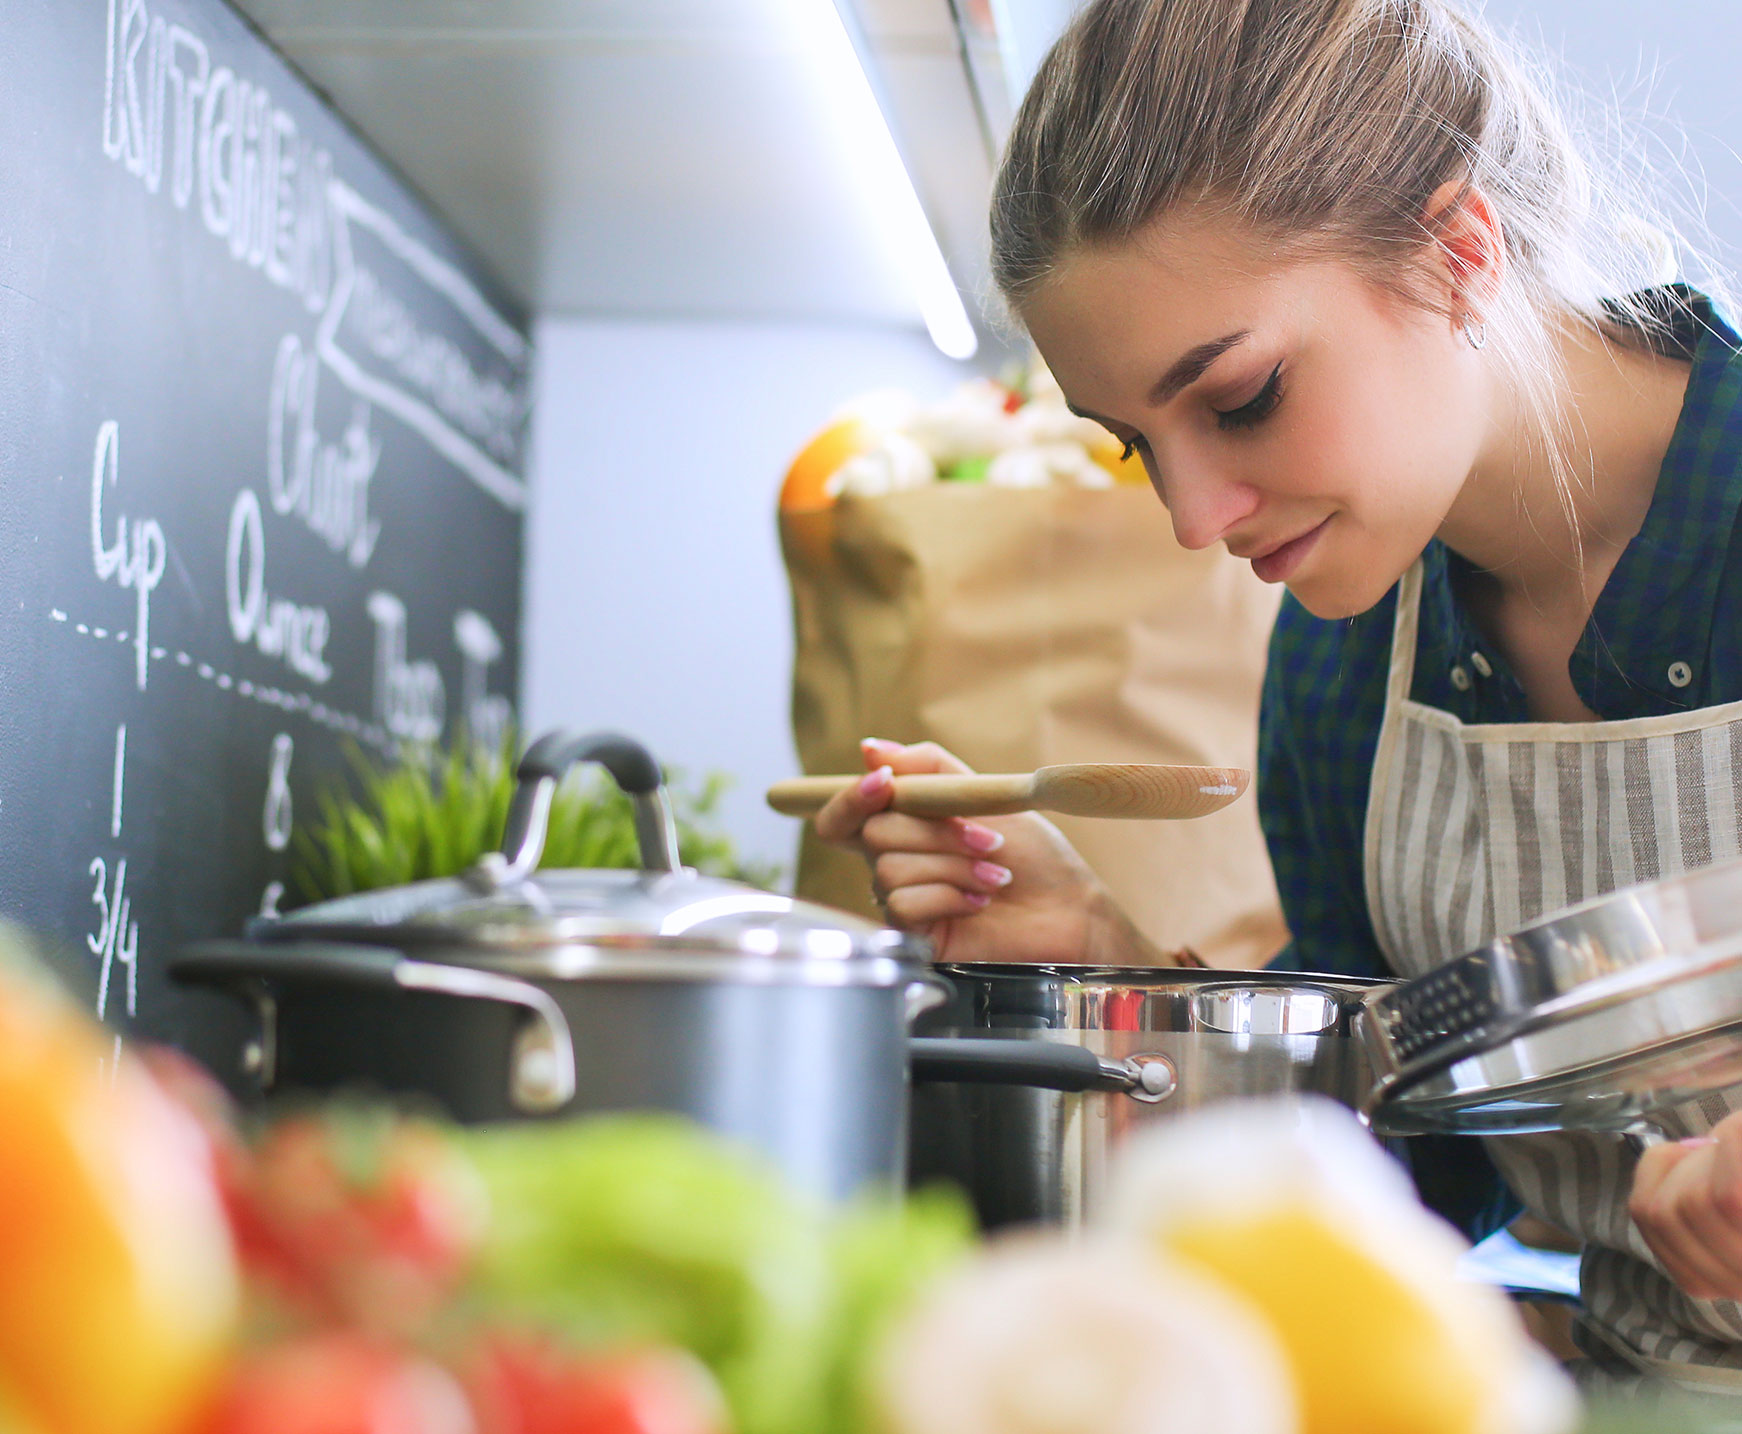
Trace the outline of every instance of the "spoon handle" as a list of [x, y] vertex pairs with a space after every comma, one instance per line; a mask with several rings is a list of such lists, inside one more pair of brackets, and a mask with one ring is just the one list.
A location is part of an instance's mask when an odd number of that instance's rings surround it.
[[[1033, 809], [1033, 774], [921, 774], [894, 777], [892, 810], [913, 815], [931, 817], [1003, 815]], [[767, 801], [773, 809], [786, 815], [802, 817], [812, 815], [831, 799], [863, 778], [858, 776], [815, 776], [779, 781], [768, 790]]]

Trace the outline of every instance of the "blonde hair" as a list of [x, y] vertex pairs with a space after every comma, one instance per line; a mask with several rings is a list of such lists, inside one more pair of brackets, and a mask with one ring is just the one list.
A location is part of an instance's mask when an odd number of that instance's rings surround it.
[[1629, 345], [1657, 342], [1668, 316], [1640, 292], [1673, 276], [1679, 243], [1642, 183], [1587, 160], [1551, 73], [1447, 0], [1090, 0], [1047, 56], [1017, 114], [994, 188], [991, 217], [993, 279], [1016, 310], [1074, 250], [1128, 240], [1148, 224], [1193, 205], [1241, 221], [1289, 255], [1347, 258], [1377, 281], [1436, 308], [1444, 305], [1410, 280], [1421, 268], [1410, 263], [1456, 204], [1428, 213], [1433, 196], [1448, 182], [1481, 189], [1503, 232], [1505, 268], [1498, 286], [1469, 305], [1486, 327], [1491, 352], [1522, 399], [1556, 467], [1569, 517], [1573, 476], [1565, 463], [1557, 333], [1582, 324]]

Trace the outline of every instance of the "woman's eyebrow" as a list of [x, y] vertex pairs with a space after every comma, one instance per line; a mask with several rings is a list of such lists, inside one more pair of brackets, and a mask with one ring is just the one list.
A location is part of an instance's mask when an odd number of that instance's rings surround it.
[[1202, 376], [1218, 358], [1250, 337], [1250, 330], [1243, 330], [1199, 345], [1190, 350], [1171, 366], [1152, 388], [1149, 394], [1149, 401], [1152, 406], [1160, 406]]
[[[1151, 406], [1159, 407], [1202, 376], [1216, 360], [1251, 336], [1251, 330], [1243, 330], [1196, 346], [1175, 362], [1150, 390], [1148, 401]], [[1067, 399], [1066, 406], [1075, 415], [1113, 427], [1112, 423], [1098, 414], [1079, 408]]]

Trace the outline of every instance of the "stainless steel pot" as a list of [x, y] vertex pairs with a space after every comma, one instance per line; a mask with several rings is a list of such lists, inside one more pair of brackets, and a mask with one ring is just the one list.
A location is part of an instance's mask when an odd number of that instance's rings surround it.
[[[760, 1150], [798, 1186], [834, 1198], [903, 1181], [909, 1066], [985, 1067], [994, 1078], [1048, 1081], [1069, 1089], [1138, 1087], [1146, 1076], [1139, 1066], [1061, 1047], [1037, 1047], [1017, 1073], [996, 1052], [909, 1045], [909, 1020], [945, 994], [926, 966], [927, 942], [824, 908], [681, 869], [659, 767], [640, 745], [610, 734], [579, 738], [556, 732], [534, 743], [520, 764], [503, 846], [463, 876], [331, 901], [251, 926], [249, 940], [203, 943], [170, 964], [175, 978], [231, 990], [256, 1011], [260, 1029], [239, 1073], [260, 1096], [361, 1086], [432, 1102], [462, 1121], [546, 1118], [587, 1112], [656, 1109], [684, 1114]], [[634, 800], [644, 871], [538, 871], [553, 793], [564, 772], [579, 759], [601, 762]]]
[[1374, 1080], [1370, 1057], [1354, 1031], [1366, 995], [1389, 982], [1304, 974], [1050, 965], [959, 964], [936, 967], [954, 988], [950, 999], [918, 1020], [926, 1035], [972, 1038], [972, 1044], [1057, 1043], [1144, 1071], [1147, 1079], [1127, 1092], [1100, 1090], [1077, 1093], [988, 1084], [940, 1081], [914, 1085], [911, 1123], [911, 1178], [918, 1183], [941, 1176], [965, 1188], [987, 1228], [1036, 1220], [1077, 1223], [1097, 1201], [1111, 1154], [1134, 1130], [1179, 1112], [1233, 1096], [1317, 1093], [1357, 1108]]

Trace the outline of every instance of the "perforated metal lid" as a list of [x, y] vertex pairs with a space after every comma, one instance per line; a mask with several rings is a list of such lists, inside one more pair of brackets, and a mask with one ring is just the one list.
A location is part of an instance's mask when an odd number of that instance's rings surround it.
[[1735, 861], [1625, 889], [1552, 915], [1446, 965], [1370, 998], [1360, 1024], [1381, 1078], [1366, 1106], [1373, 1125], [1384, 1133], [1494, 1133], [1573, 1128], [1625, 1128], [1660, 1111], [1742, 1082], [1742, 862]]

